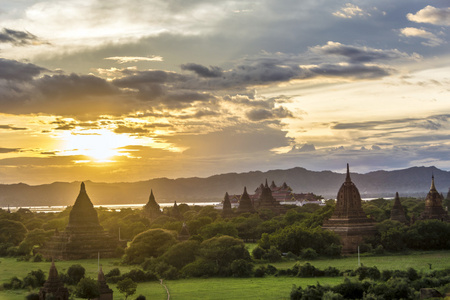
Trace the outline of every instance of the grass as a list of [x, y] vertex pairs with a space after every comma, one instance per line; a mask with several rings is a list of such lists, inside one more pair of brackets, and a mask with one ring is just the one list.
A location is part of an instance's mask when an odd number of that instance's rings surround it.
[[[411, 267], [417, 271], [428, 272], [430, 271], [429, 264], [431, 264], [433, 270], [450, 268], [450, 251], [413, 251], [407, 254], [386, 255], [380, 256], [361, 256], [360, 259], [362, 265], [369, 267], [375, 266], [380, 270], [405, 270]], [[301, 263], [308, 262], [317, 268], [322, 269], [332, 266], [342, 271], [350, 269], [356, 269], [358, 266], [358, 260], [356, 255], [337, 259], [320, 259], [309, 261], [301, 261]], [[271, 263], [278, 269], [286, 269], [291, 267], [297, 262], [293, 261], [286, 261], [288, 262]]]
[[[222, 299], [226, 300], [250, 298], [255, 299], [289, 299], [289, 295], [292, 285], [305, 286], [319, 283], [323, 284], [336, 285], [343, 281], [343, 277], [331, 278], [324, 277], [316, 278], [277, 277], [271, 276], [263, 278], [207, 278], [164, 281], [169, 289], [172, 300], [183, 299]], [[407, 254], [376, 256], [361, 256], [361, 263], [367, 266], [377, 266], [379, 270], [392, 269], [405, 270], [411, 266], [419, 272], [430, 272], [428, 263], [432, 263], [432, 270], [450, 268], [450, 251], [415, 251]], [[16, 276], [23, 279], [31, 270], [41, 269], [47, 274], [50, 267], [50, 262], [19, 262], [14, 258], [0, 258], [0, 284], [8, 282], [11, 277]], [[317, 259], [309, 262], [317, 268], [324, 269], [329, 266], [333, 266], [341, 270], [357, 269], [357, 256], [337, 259]], [[139, 283], [136, 294], [128, 299], [135, 299], [140, 293], [148, 299], [167, 299], [166, 291], [157, 281], [147, 283]], [[66, 272], [69, 267], [74, 264], [81, 264], [86, 270], [86, 275], [95, 278], [97, 277], [97, 260], [63, 261], [55, 262], [59, 272]], [[23, 300], [29, 292], [24, 290], [10, 291], [0, 291], [0, 300]], [[106, 273], [113, 268], [118, 267], [123, 274], [133, 268], [132, 266], [124, 266], [118, 265], [118, 260], [112, 259], [102, 259], [103, 271]], [[288, 262], [272, 263], [277, 269], [286, 269], [291, 267], [297, 262], [288, 260]], [[113, 284], [109, 285], [114, 291], [114, 299], [124, 299]]]

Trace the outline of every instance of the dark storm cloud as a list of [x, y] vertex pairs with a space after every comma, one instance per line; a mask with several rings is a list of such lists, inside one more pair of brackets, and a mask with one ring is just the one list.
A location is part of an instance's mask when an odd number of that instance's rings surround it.
[[21, 127], [17, 127], [10, 125], [0, 125], [0, 129], [11, 130], [27, 130], [28, 128]]
[[0, 32], [0, 43], [10, 43], [16, 46], [23, 46], [33, 44], [41, 44], [42, 42], [38, 37], [28, 32], [24, 31], [19, 31], [6, 28], [3, 28]]
[[43, 72], [47, 70], [46, 69], [35, 65], [30, 63], [22, 63], [14, 60], [10, 60], [2, 58], [0, 58], [0, 79], [4, 79], [10, 81], [19, 81], [17, 82], [29, 81]]
[[198, 76], [208, 78], [220, 77], [222, 74], [222, 69], [218, 67], [212, 66], [208, 68], [199, 64], [191, 63], [187, 64], [185, 64], [181, 65], [181, 69], [195, 72]]

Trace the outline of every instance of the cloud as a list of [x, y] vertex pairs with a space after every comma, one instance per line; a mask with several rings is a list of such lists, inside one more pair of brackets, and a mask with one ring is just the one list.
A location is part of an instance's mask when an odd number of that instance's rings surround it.
[[353, 63], [363, 63], [385, 61], [390, 61], [408, 59], [406, 60], [416, 59], [416, 56], [411, 56], [404, 52], [402, 52], [396, 49], [385, 50], [366, 47], [364, 46], [360, 47], [356, 46], [342, 44], [338, 42], [328, 41], [326, 45], [313, 47], [310, 51], [323, 55], [332, 55], [341, 56], [347, 59], [348, 62]]
[[367, 12], [366, 12], [356, 5], [350, 3], [346, 3], [344, 7], [343, 7], [339, 10], [333, 13], [334, 16], [342, 18], [346, 18], [350, 19], [354, 17], [360, 17], [369, 16], [371, 15]]
[[4, 79], [10, 81], [19, 81], [17, 82], [29, 81], [43, 72], [47, 70], [46, 69], [35, 65], [30, 63], [22, 63], [14, 60], [10, 60], [2, 58], [0, 58], [0, 79]]
[[11, 125], [0, 125], [0, 129], [13, 130], [26, 130], [29, 128], [21, 127], [15, 127]]
[[118, 125], [118, 126], [115, 130], [114, 128], [114, 133], [118, 133], [121, 134], [125, 133], [130, 134], [139, 134], [137, 135], [147, 134], [149, 131], [141, 127], [134, 127], [122, 125]]
[[208, 78], [220, 77], [222, 74], [222, 69], [218, 67], [212, 66], [208, 68], [198, 64], [192, 63], [188, 63], [190, 64], [185, 64], [181, 65], [181, 69], [195, 72], [198, 76]]
[[435, 25], [446, 26], [450, 26], [450, 7], [442, 8], [436, 8], [429, 5], [424, 8], [420, 10], [415, 14], [409, 13], [407, 15], [407, 19], [413, 22], [420, 23], [426, 23]]
[[429, 116], [422, 118], [406, 118], [394, 119], [378, 121], [374, 121], [347, 123], [336, 123], [331, 126], [332, 129], [341, 130], [381, 130], [381, 131], [398, 129], [409, 128], [421, 128], [429, 130], [437, 130], [446, 126], [450, 124], [449, 123], [450, 115], [446, 114], [436, 115]]
[[304, 144], [299, 147], [299, 145], [294, 145], [290, 151], [289, 152], [289, 153], [302, 152], [309, 152], [316, 151], [314, 144]]
[[19, 148], [0, 148], [0, 153], [8, 153], [17, 152], [21, 149]]
[[117, 61], [117, 63], [121, 64], [133, 62], [137, 62], [150, 61], [154, 62], [155, 61], [159, 62], [163, 61], [163, 58], [160, 56], [143, 57], [125, 56], [117, 56], [113, 57], [110, 57], [104, 58], [108, 60], [113, 60]]
[[24, 31], [19, 31], [11, 29], [6, 28], [2, 28], [4, 29], [0, 31], [0, 43], [9, 43], [15, 46], [38, 45], [44, 43], [39, 38], [32, 34], [28, 32]]
[[420, 29], [411, 27], [407, 27], [400, 30], [401, 35], [405, 36], [406, 37], [416, 37], [428, 40], [426, 42], [422, 42], [423, 45], [433, 47], [438, 46], [444, 43], [445, 43], [445, 41], [437, 37], [437, 36], [430, 32], [423, 29]]
[[291, 112], [287, 109], [281, 106], [271, 110], [265, 109], [253, 109], [246, 113], [247, 118], [252, 121], [260, 121], [273, 119], [278, 120], [284, 118], [292, 118], [293, 116], [292, 112]]

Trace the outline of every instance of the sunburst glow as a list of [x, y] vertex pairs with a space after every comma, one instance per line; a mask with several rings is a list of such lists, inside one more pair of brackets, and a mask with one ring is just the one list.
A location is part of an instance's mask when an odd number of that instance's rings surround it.
[[120, 152], [120, 148], [125, 146], [138, 144], [135, 139], [127, 135], [120, 134], [116, 134], [106, 129], [100, 129], [98, 130], [91, 130], [80, 133], [72, 132], [73, 133], [64, 132], [61, 138], [64, 141], [62, 147], [62, 153], [73, 155], [83, 155], [92, 158], [92, 161], [97, 162], [113, 162], [113, 157], [127, 154]]

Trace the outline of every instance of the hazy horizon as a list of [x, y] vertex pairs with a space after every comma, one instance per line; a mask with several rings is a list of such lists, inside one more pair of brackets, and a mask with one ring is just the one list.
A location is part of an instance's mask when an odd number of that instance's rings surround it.
[[372, 171], [404, 169], [415, 166], [433, 166], [450, 171], [450, 104], [449, 100], [450, 68], [449, 40], [450, 12], [448, 1], [438, 0], [429, 5], [420, 0], [378, 1], [253, 1], [164, 1], [160, 0], [123, 2], [42, 0], [0, 1], [0, 183], [46, 184], [58, 181], [132, 182], [164, 177], [171, 178], [206, 177], [218, 174], [287, 169], [299, 166], [312, 171], [328, 170], [344, 174], [348, 161], [352, 172], [365, 173]]

